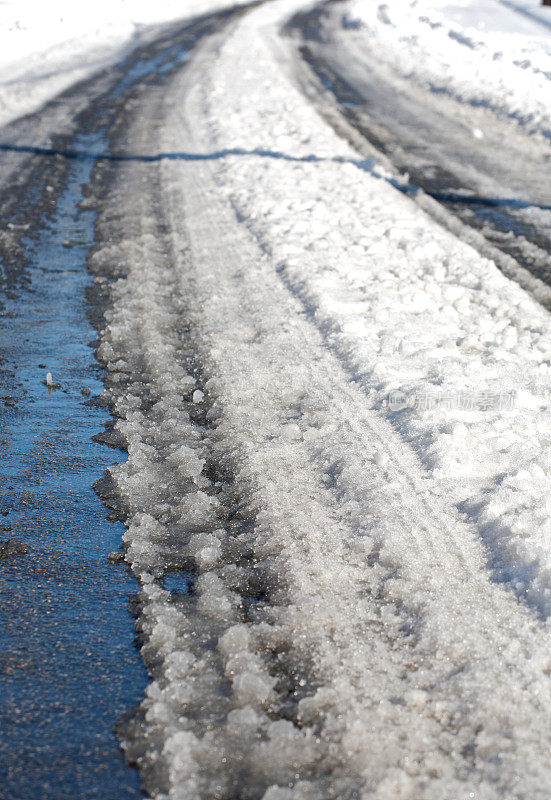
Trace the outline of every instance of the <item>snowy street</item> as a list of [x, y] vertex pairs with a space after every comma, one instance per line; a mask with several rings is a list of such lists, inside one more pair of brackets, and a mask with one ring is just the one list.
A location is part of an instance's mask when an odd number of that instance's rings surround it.
[[[45, 29], [42, 44], [30, 9], [0, 8], [0, 42], [9, 28], [24, 59], [0, 58], [0, 263], [2, 278], [2, 431], [4, 539], [21, 540], [26, 553], [0, 552], [0, 612], [6, 621], [0, 673], [3, 690], [0, 799], [137, 798], [141, 792], [160, 800], [548, 800], [551, 780], [551, 425], [551, 11], [532, 0], [403, 0], [387, 5], [366, 0], [275, 0], [240, 4], [160, 2], [156, 9], [99, 3], [95, 31], [75, 18]], [[58, 538], [48, 533], [53, 510], [63, 524]], [[133, 651], [128, 599], [135, 619], [139, 652]]]

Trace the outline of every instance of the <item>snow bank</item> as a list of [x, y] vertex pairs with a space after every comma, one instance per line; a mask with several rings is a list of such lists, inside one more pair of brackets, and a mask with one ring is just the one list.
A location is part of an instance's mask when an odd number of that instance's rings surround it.
[[551, 136], [551, 116], [549, 100], [551, 93], [551, 11], [538, 5], [537, 0], [460, 0], [454, 4], [447, 0], [398, 0], [389, 4], [367, 0], [353, 0], [343, 14], [343, 28], [377, 55], [384, 64], [433, 92], [445, 92], [463, 102], [486, 106], [521, 123], [529, 130]]

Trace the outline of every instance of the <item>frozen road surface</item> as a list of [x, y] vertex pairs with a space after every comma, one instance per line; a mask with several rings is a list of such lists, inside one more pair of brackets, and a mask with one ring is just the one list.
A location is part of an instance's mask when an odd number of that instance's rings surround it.
[[[0, 130], [0, 254], [5, 347], [2, 364], [4, 504], [27, 554], [0, 557], [0, 598], [10, 623], [0, 674], [20, 725], [11, 725], [0, 797], [12, 800], [135, 797], [136, 766], [145, 793], [159, 800], [549, 800], [551, 783], [551, 110], [551, 11], [529, 0], [403, 0], [399, 2], [274, 0], [226, 7], [206, 2], [178, 22], [148, 18], [97, 53], [81, 33], [63, 44], [63, 69], [49, 50], [46, 68], [2, 81], [6, 122]], [[105, 530], [105, 508], [89, 505], [80, 523], [78, 498], [64, 510], [67, 530], [63, 546], [16, 520], [34, 513], [59, 486], [51, 472], [28, 467], [35, 454], [25, 429], [57, 424], [57, 440], [76, 458], [84, 494], [94, 480], [123, 544]], [[50, 574], [64, 577], [64, 615], [78, 602], [77, 624], [47, 645], [55, 614], [14, 615], [14, 592], [29, 609], [43, 601], [44, 583], [28, 580], [29, 563], [50, 564], [62, 546], [64, 556]], [[21, 750], [17, 731], [52, 733], [36, 685], [49, 685], [44, 704], [67, 703], [66, 723], [49, 736], [65, 771], [52, 772], [43, 748]], [[65, 312], [43, 332], [45, 308], [55, 307], [56, 272], [78, 276], [58, 299], [61, 310], [87, 302], [88, 323]], [[27, 665], [54, 653], [64, 674], [85, 676], [80, 683], [33, 675]], [[145, 691], [139, 666], [132, 658], [124, 597], [131, 595], [141, 656], [149, 674]], [[20, 363], [28, 350], [37, 363], [44, 345], [44, 364], [60, 387], [52, 391]], [[97, 566], [98, 542], [124, 555], [125, 567]], [[117, 762], [109, 736], [116, 723], [128, 769]], [[93, 371], [92, 399], [75, 399], [86, 372]], [[86, 423], [115, 451], [87, 442]], [[71, 748], [76, 729], [91, 733], [79, 749]], [[69, 562], [91, 577], [85, 593]], [[85, 324], [96, 327], [96, 340], [87, 347]], [[105, 619], [111, 635], [100, 638], [97, 619]], [[46, 493], [27, 491], [29, 480], [46, 487]], [[89, 703], [76, 702], [88, 686]]]

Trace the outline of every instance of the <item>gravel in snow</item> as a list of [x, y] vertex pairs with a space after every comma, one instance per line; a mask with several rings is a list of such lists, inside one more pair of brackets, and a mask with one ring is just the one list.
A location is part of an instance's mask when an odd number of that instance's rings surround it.
[[139, 761], [148, 791], [159, 800], [242, 797], [268, 800], [494, 798], [547, 798], [549, 783], [551, 660], [548, 648], [550, 435], [546, 424], [551, 340], [548, 314], [488, 261], [444, 230], [386, 183], [358, 168], [357, 155], [320, 120], [294, 87], [278, 27], [301, 3], [284, 0], [253, 10], [198, 48], [188, 64], [133, 122], [133, 146], [212, 157], [118, 167], [97, 224], [100, 243], [90, 268], [114, 279], [100, 353], [109, 370], [119, 429], [128, 443], [129, 461], [110, 470], [129, 511], [126, 557], [141, 584], [143, 654], [152, 676], [140, 721], [127, 735], [126, 750]]

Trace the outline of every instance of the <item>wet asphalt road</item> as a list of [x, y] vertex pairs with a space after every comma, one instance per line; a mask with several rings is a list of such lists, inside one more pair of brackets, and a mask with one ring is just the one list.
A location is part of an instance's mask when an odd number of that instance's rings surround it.
[[[94, 356], [95, 326], [101, 324], [103, 295], [85, 266], [95, 241], [95, 210], [87, 204], [88, 188], [109, 179], [96, 165], [111, 160], [114, 134], [119, 145], [136, 97], [143, 97], [184, 64], [188, 53], [202, 38], [224, 25], [229, 15], [219, 14], [162, 31], [112, 69], [64, 93], [38, 113], [0, 131], [3, 149], [0, 153], [0, 541], [16, 539], [24, 543], [28, 553], [0, 558], [0, 799], [5, 800], [123, 800], [141, 796], [138, 772], [125, 764], [114, 728], [121, 719], [133, 714], [148, 681], [137, 647], [129, 603], [139, 586], [123, 565], [109, 563], [108, 554], [120, 547], [124, 527], [120, 516], [104, 506], [92, 487], [108, 466], [125, 458], [125, 452], [92, 441], [112, 420], [102, 396], [104, 374]], [[133, 153], [130, 142], [125, 156], [140, 158], [156, 154]], [[45, 385], [48, 371], [53, 375], [54, 389]]]
[[[84, 264], [93, 239], [93, 212], [79, 209], [83, 188], [90, 177], [91, 165], [76, 164], [62, 174], [59, 188], [47, 182], [52, 198], [42, 214], [31, 216], [31, 196], [40, 194], [48, 177], [41, 168], [21, 193], [21, 207], [28, 223], [15, 216], [6, 224], [19, 234], [18, 277], [2, 303], [1, 423], [2, 479], [0, 506], [3, 512], [4, 539], [15, 537], [25, 543], [28, 553], [0, 559], [0, 614], [2, 619], [0, 669], [1, 698], [0, 796], [14, 800], [36, 798], [140, 797], [138, 775], [125, 766], [113, 728], [118, 716], [137, 703], [148, 678], [133, 643], [133, 623], [126, 605], [135, 585], [122, 567], [112, 567], [105, 556], [118, 547], [125, 526], [106, 518], [107, 511], [91, 487], [106, 468], [125, 455], [94, 443], [92, 439], [109, 419], [108, 412], [87, 399], [102, 392], [102, 375], [90, 344], [96, 335], [87, 315], [85, 293], [92, 283]], [[49, 389], [44, 382], [49, 370], [60, 388]], [[9, 258], [2, 268], [10, 270]]]

